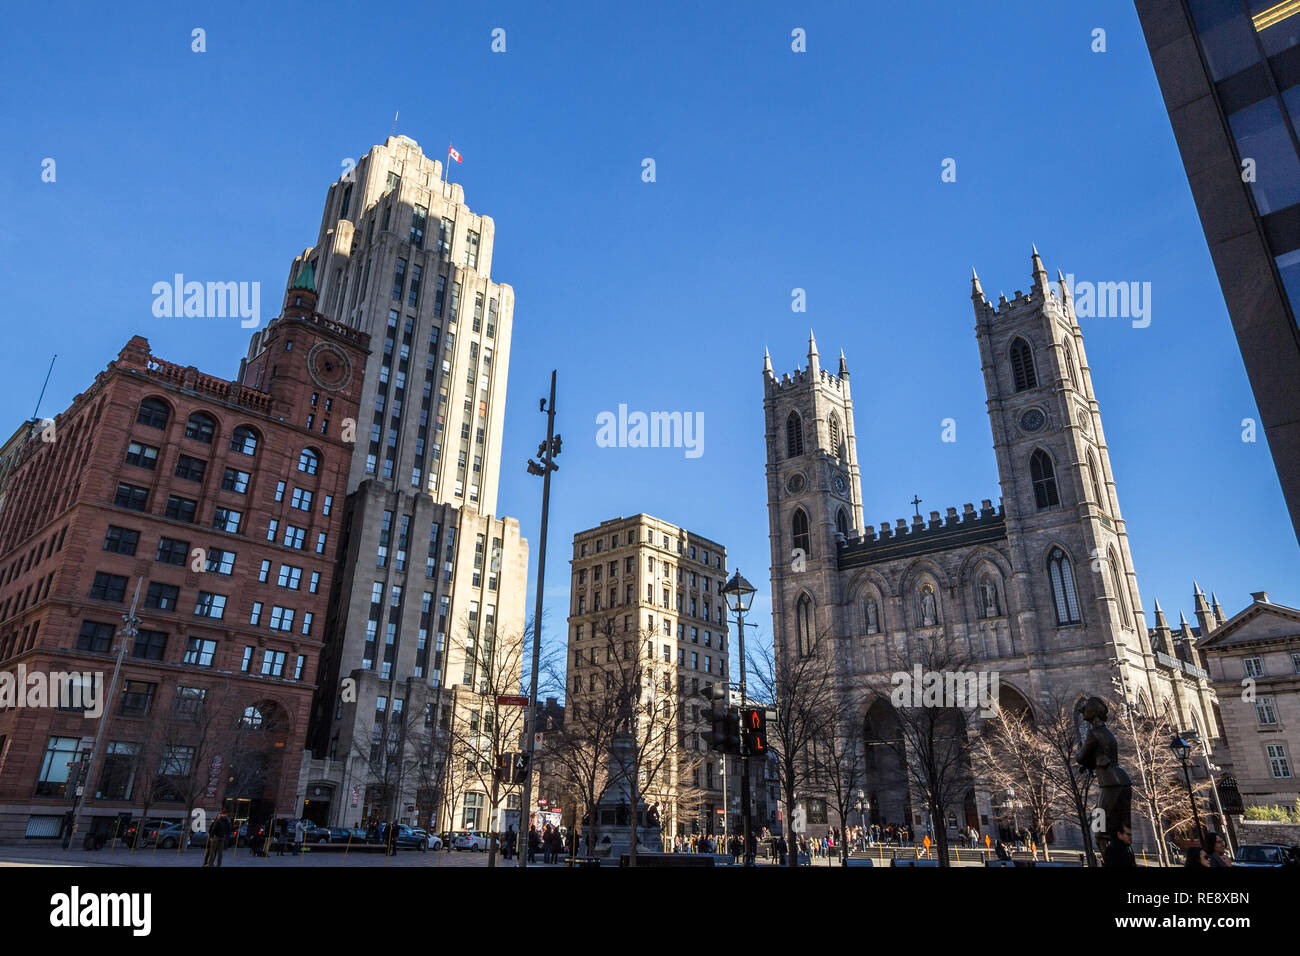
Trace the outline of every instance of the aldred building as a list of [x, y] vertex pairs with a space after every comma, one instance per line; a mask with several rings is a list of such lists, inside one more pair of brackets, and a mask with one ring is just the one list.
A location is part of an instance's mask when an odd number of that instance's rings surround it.
[[[215, 813], [223, 804], [240, 816], [295, 815], [298, 776], [322, 644], [366, 355], [369, 337], [317, 314], [313, 275], [308, 267], [289, 292], [283, 315], [257, 334], [259, 349], [242, 370], [243, 385], [157, 359], [138, 335], [49, 428], [25, 445], [11, 474], [0, 522], [0, 673], [69, 674], [73, 683], [101, 678], [106, 691], [120, 640], [127, 644], [117, 690], [101, 718], [57, 700], [0, 702], [0, 842], [57, 837], [80, 780], [85, 786], [82, 826], [89, 815], [110, 832], [123, 812], [181, 819], [191, 806]], [[107, 721], [98, 759], [86, 774], [100, 720]], [[122, 633], [139, 583], [134, 634]]]

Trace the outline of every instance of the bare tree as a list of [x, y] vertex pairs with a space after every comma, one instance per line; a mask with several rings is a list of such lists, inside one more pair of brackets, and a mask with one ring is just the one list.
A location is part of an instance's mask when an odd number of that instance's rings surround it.
[[798, 800], [818, 791], [822, 768], [815, 756], [823, 723], [834, 710], [837, 691], [828, 640], [820, 640], [808, 654], [778, 653], [778, 649], [759, 644], [748, 656], [749, 679], [747, 691], [756, 703], [767, 706], [776, 716], [768, 723], [769, 748], [776, 761], [785, 810], [786, 831], [791, 842], [788, 866], [797, 867], [797, 853], [793, 844], [792, 814]]
[[[159, 777], [160, 796], [184, 803], [184, 825], [187, 835], [194, 809], [200, 804], [209, 787], [208, 770], [214, 758], [220, 755], [231, 732], [231, 710], [235, 692], [229, 683], [215, 687], [203, 688], [176, 686], [174, 699], [164, 713], [158, 715], [156, 733], [165, 754], [173, 755], [171, 772]], [[178, 852], [184, 849], [188, 837], [184, 835], [178, 843]], [[178, 755], [185, 755], [183, 760], [173, 759]]]
[[[978, 675], [968, 652], [947, 635], [939, 634], [931, 638], [913, 638], [890, 653], [894, 675], [880, 674], [874, 681], [874, 701], [886, 701], [893, 705], [900, 737], [884, 745], [892, 749], [906, 772], [911, 789], [922, 799], [929, 813], [940, 867], [950, 865], [948, 854], [947, 814], [950, 808], [960, 805], [973, 780], [970, 773], [968, 732], [980, 704], [970, 687]], [[940, 693], [931, 695], [937, 679]], [[915, 686], [919, 676], [926, 689]]]
[[1095, 867], [1098, 863], [1095, 852], [1091, 821], [1088, 808], [1094, 776], [1082, 770], [1073, 758], [1082, 745], [1083, 736], [1074, 703], [1066, 697], [1048, 695], [1043, 698], [1033, 729], [1046, 753], [1045, 767], [1053, 780], [1060, 803], [1058, 814], [1062, 817], [1071, 817], [1078, 824], [1088, 867]]
[[1014, 793], [1024, 806], [1033, 832], [1043, 836], [1044, 860], [1051, 860], [1045, 834], [1059, 815], [1065, 796], [1053, 767], [1053, 754], [1047, 743], [1038, 732], [1028, 712], [1018, 712], [1002, 709], [994, 716], [985, 719], [979, 733], [974, 737], [971, 756], [973, 769], [992, 791]]
[[847, 839], [848, 815], [856, 800], [856, 792], [865, 779], [864, 744], [857, 703], [841, 695], [834, 695], [825, 705], [825, 710], [814, 734], [816, 750], [820, 757], [819, 766], [815, 768], [816, 780], [819, 789], [830, 797], [840, 822], [841, 836], [839, 848], [843, 866], [847, 866], [849, 843]]

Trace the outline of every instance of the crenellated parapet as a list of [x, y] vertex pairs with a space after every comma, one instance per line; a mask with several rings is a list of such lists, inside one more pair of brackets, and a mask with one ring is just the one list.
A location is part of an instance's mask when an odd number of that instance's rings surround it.
[[965, 503], [960, 514], [955, 507], [948, 507], [942, 517], [938, 511], [930, 511], [928, 519], [918, 514], [909, 519], [899, 518], [891, 528], [890, 522], [882, 522], [878, 530], [872, 526], [866, 527], [860, 535], [849, 537], [839, 545], [839, 567], [845, 569], [893, 558], [939, 551], [956, 547], [999, 540], [1006, 537], [1005, 513], [1001, 505], [994, 507], [990, 499], [982, 499], [978, 512], [972, 503]]

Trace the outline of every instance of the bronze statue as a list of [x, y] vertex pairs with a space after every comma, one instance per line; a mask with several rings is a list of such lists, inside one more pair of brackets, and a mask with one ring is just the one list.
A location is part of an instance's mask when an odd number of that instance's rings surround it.
[[1081, 768], [1095, 774], [1099, 792], [1098, 805], [1102, 811], [1105, 839], [1098, 837], [1099, 848], [1104, 852], [1107, 845], [1123, 827], [1131, 828], [1131, 806], [1132, 788], [1131, 779], [1119, 762], [1117, 740], [1107, 726], [1108, 706], [1101, 698], [1091, 697], [1080, 704], [1076, 712], [1091, 726], [1075, 760]]

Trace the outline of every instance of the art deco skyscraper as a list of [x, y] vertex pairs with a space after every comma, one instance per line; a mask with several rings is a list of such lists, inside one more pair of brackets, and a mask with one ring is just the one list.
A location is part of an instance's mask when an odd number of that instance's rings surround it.
[[[409, 774], [400, 758], [391, 780], [393, 739], [402, 738], [408, 751], [418, 730], [456, 727], [457, 713], [485, 690], [485, 648], [522, 641], [528, 552], [515, 519], [495, 517], [513, 306], [513, 289], [491, 280], [494, 222], [468, 209], [461, 186], [444, 181], [443, 163], [426, 157], [413, 139], [396, 135], [372, 149], [328, 189], [317, 241], [294, 260], [289, 285], [308, 277], [318, 287], [321, 312], [372, 335], [367, 365], [351, 372], [364, 378], [340, 557], [339, 590], [332, 596], [321, 682], [312, 717], [312, 760], [302, 782], [313, 818], [338, 824], [393, 815], [425, 825], [488, 827], [482, 795], [443, 776], [442, 749], [404, 758], [422, 766]], [[322, 392], [317, 422], [331, 415]], [[255, 336], [249, 357], [261, 348]], [[350, 683], [355, 695], [338, 693]]]

